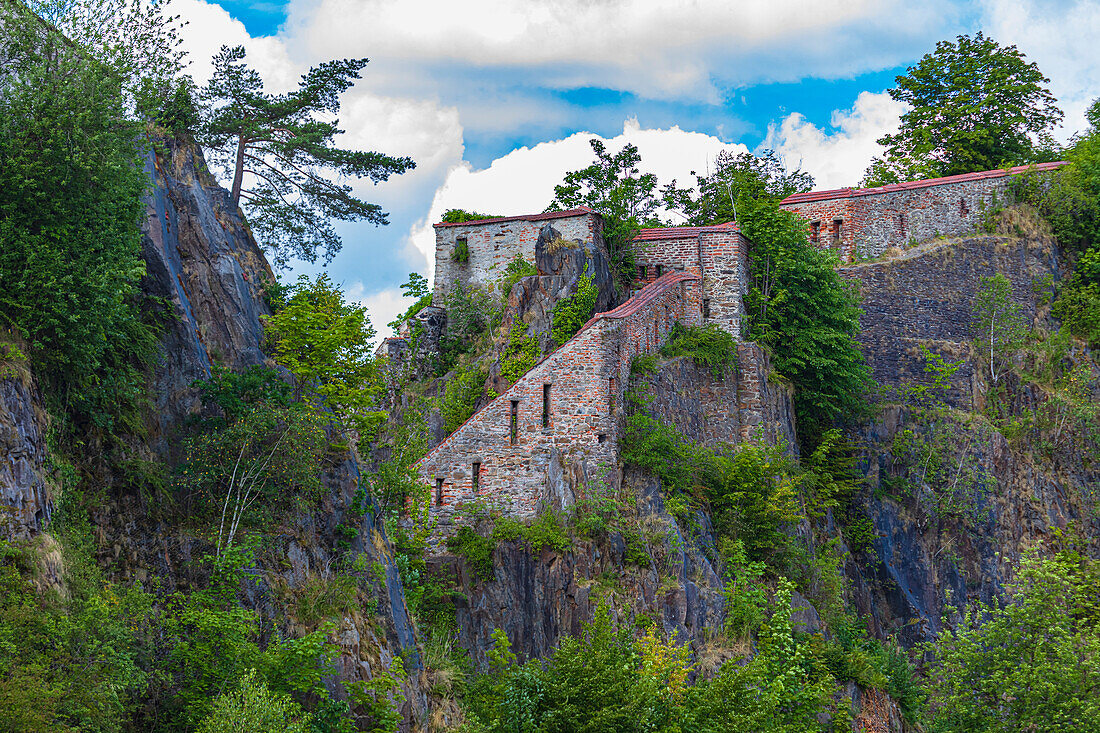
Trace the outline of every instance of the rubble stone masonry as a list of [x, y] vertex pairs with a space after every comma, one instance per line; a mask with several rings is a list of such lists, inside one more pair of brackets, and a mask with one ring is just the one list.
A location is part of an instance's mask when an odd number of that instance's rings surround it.
[[[436, 237], [434, 289], [433, 303], [442, 305], [445, 301], [445, 294], [456, 281], [468, 286], [485, 287], [502, 278], [507, 264], [518, 256], [534, 264], [535, 245], [541, 229], [549, 220], [565, 240], [578, 240], [582, 243], [593, 243], [601, 237], [601, 216], [584, 207], [565, 211], [481, 220], [461, 223], [440, 223], [434, 225]], [[465, 239], [468, 253], [468, 261], [462, 262], [455, 259], [455, 250], [460, 239]]]
[[655, 353], [666, 339], [675, 322], [697, 326], [701, 321], [699, 278], [689, 272], [677, 271], [665, 273], [620, 307], [593, 317], [573, 338], [542, 361], [503, 394], [473, 416], [415, 466], [432, 491], [432, 512], [439, 534], [449, 534], [455, 522], [455, 509], [461, 503], [479, 501], [519, 518], [533, 516], [541, 503], [568, 504], [572, 493], [590, 481], [603, 481], [617, 464], [625, 392], [633, 357]]
[[904, 247], [940, 236], [957, 236], [975, 231], [981, 223], [983, 214], [997, 201], [1004, 203], [1011, 176], [1032, 170], [1043, 172], [1054, 170], [1065, 163], [1055, 162], [973, 173], [862, 189], [845, 188], [796, 194], [782, 200], [781, 206], [807, 220], [812, 241], [840, 249], [844, 261], [879, 257], [890, 247]]

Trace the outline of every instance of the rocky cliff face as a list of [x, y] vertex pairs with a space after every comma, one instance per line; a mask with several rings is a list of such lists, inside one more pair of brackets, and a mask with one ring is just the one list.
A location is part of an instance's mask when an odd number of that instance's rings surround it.
[[198, 395], [192, 385], [195, 380], [209, 378], [211, 369], [220, 366], [234, 371], [264, 362], [261, 315], [269, 312], [262, 299], [263, 284], [275, 281], [272, 271], [227, 193], [212, 177], [197, 146], [169, 139], [160, 143], [161, 149], [146, 156], [146, 169], [154, 185], [147, 199], [147, 217], [143, 227], [143, 253], [148, 273], [142, 285], [149, 295], [166, 300], [172, 310], [163, 339], [162, 358], [155, 371], [151, 391], [155, 399], [157, 447], [163, 452], [177, 422], [199, 409]]
[[[1035, 432], [1010, 441], [985, 418], [991, 388], [987, 360], [972, 349], [972, 303], [984, 277], [998, 272], [1008, 278], [1027, 325], [1047, 333], [1058, 328], [1048, 317], [1049, 283], [1058, 276], [1056, 244], [1039, 229], [1024, 236], [991, 236], [930, 243], [893, 260], [845, 268], [843, 272], [859, 285], [864, 300], [860, 339], [876, 381], [886, 389], [876, 415], [856, 430], [869, 492], [863, 505], [870, 535], [848, 565], [860, 610], [870, 617], [879, 636], [895, 635], [908, 644], [926, 640], [939, 629], [947, 607], [979, 599], [988, 601], [1001, 592], [1022, 552], [1034, 546], [1056, 547], [1071, 526], [1095, 549], [1100, 543], [1096, 491], [1100, 474], [1084, 447], [1067, 442], [1044, 449]], [[929, 384], [922, 347], [960, 364], [943, 399], [943, 407], [932, 412], [900, 400], [907, 385]], [[1052, 397], [1036, 384], [1024, 384], [1009, 374], [1004, 412], [1023, 421]], [[1091, 362], [1070, 347], [1061, 358], [1059, 370]]]
[[25, 372], [21, 365], [0, 370], [0, 537], [22, 537], [41, 530], [49, 519], [53, 507], [51, 492], [45, 471], [47, 418], [29, 373]]

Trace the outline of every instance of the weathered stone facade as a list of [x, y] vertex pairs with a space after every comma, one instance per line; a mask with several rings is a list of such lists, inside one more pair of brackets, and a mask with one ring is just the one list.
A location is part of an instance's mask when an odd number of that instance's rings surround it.
[[663, 344], [676, 321], [695, 326], [701, 322], [701, 299], [697, 276], [684, 272], [668, 272], [617, 309], [594, 316], [569, 342], [551, 354], [499, 397], [477, 413], [417, 464], [418, 472], [433, 489], [432, 512], [444, 534], [453, 524], [456, 505], [480, 500], [514, 516], [533, 516], [540, 504], [567, 506], [586, 483], [605, 479], [618, 460], [618, 443], [621, 433], [625, 389], [633, 357], [654, 353]]
[[1056, 162], [974, 173], [861, 189], [846, 188], [795, 194], [780, 202], [783, 208], [798, 214], [809, 222], [811, 240], [822, 245], [840, 249], [843, 260], [878, 257], [891, 247], [904, 247], [940, 236], [958, 236], [976, 231], [983, 215], [997, 199], [1003, 202], [1012, 176], [1032, 170], [1043, 172], [1056, 169], [1065, 163]]
[[669, 270], [685, 271], [699, 277], [702, 284], [701, 306], [704, 322], [718, 324], [739, 339], [744, 318], [743, 299], [747, 285], [747, 256], [749, 244], [734, 222], [715, 226], [697, 227], [676, 227], [643, 229], [633, 242], [639, 286], [651, 282]]
[[[436, 241], [433, 303], [444, 304], [447, 291], [457, 282], [467, 286], [486, 287], [502, 278], [508, 263], [518, 256], [533, 263], [535, 259], [535, 247], [541, 228], [550, 221], [563, 239], [588, 244], [601, 243], [602, 219], [593, 211], [584, 207], [565, 211], [481, 220], [459, 223], [439, 223], [435, 225]], [[467, 253], [464, 261], [456, 258], [456, 248], [463, 239]]]

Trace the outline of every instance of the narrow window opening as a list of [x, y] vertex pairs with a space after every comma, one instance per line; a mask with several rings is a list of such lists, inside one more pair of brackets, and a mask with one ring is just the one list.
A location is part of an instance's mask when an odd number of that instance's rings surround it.
[[611, 377], [609, 380], [609, 413], [613, 415], [616, 409], [617, 389], [617, 381], [615, 377]]
[[819, 242], [819, 236], [821, 223], [819, 221], [815, 221], [811, 223], [811, 241], [815, 244]]
[[543, 384], [543, 398], [542, 421], [543, 428], [550, 426], [550, 406], [551, 384]]
[[606, 440], [606, 434], [598, 434], [597, 439], [598, 437], [598, 443], [604, 443]]
[[965, 200], [961, 198], [959, 202], [960, 214], [962, 216], [968, 216], [968, 209]]
[[906, 230], [905, 225], [905, 218], [904, 214], [898, 214], [898, 224], [900, 232], [904, 236]]
[[702, 314], [704, 319], [710, 319], [710, 299], [705, 297], [702, 301]]
[[638, 267], [639, 275], [639, 279], [643, 281], [647, 279], [647, 265], [639, 265]]
[[472, 489], [474, 493], [477, 493], [479, 489], [479, 482], [481, 466], [481, 462], [472, 462]]
[[833, 220], [832, 239], [834, 245], [838, 245], [841, 239], [841, 235], [842, 219], [838, 218]]
[[662, 276], [663, 270], [663, 265], [659, 264], [655, 266], [655, 276], [659, 278], [660, 277]]
[[512, 445], [517, 444], [518, 438], [518, 408], [519, 402], [515, 400], [511, 401], [510, 418], [510, 441]]
[[443, 498], [444, 478], [437, 478], [436, 481], [435, 502], [437, 506], [443, 506]]

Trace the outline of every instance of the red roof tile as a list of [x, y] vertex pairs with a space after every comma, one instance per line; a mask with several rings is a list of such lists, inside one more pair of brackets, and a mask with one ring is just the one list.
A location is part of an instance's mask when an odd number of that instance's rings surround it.
[[845, 188], [794, 194], [781, 201], [781, 205], [794, 204], [871, 195], [979, 180], [1015, 175], [1030, 170], [1051, 171], [1067, 163], [1064, 161], [1035, 164], [1031, 166], [1018, 166], [1007, 169], [996, 169], [932, 179], [927, 179], [869, 188]]
[[685, 281], [695, 281], [700, 280], [699, 276], [681, 271], [673, 271], [664, 274], [643, 288], [627, 301], [613, 310], [595, 314], [578, 332], [578, 334], [598, 321], [606, 319], [621, 319], [632, 315], [673, 286]]
[[642, 229], [633, 241], [645, 241], [667, 239], [691, 238], [705, 232], [739, 231], [738, 224], [731, 222], [722, 224], [697, 227], [667, 227]]
[[571, 217], [590, 214], [597, 214], [594, 210], [583, 206], [574, 209], [517, 216], [492, 218], [461, 222], [442, 222], [434, 224], [434, 228], [449, 227], [455, 227], [501, 223], [516, 221], [540, 221]]

